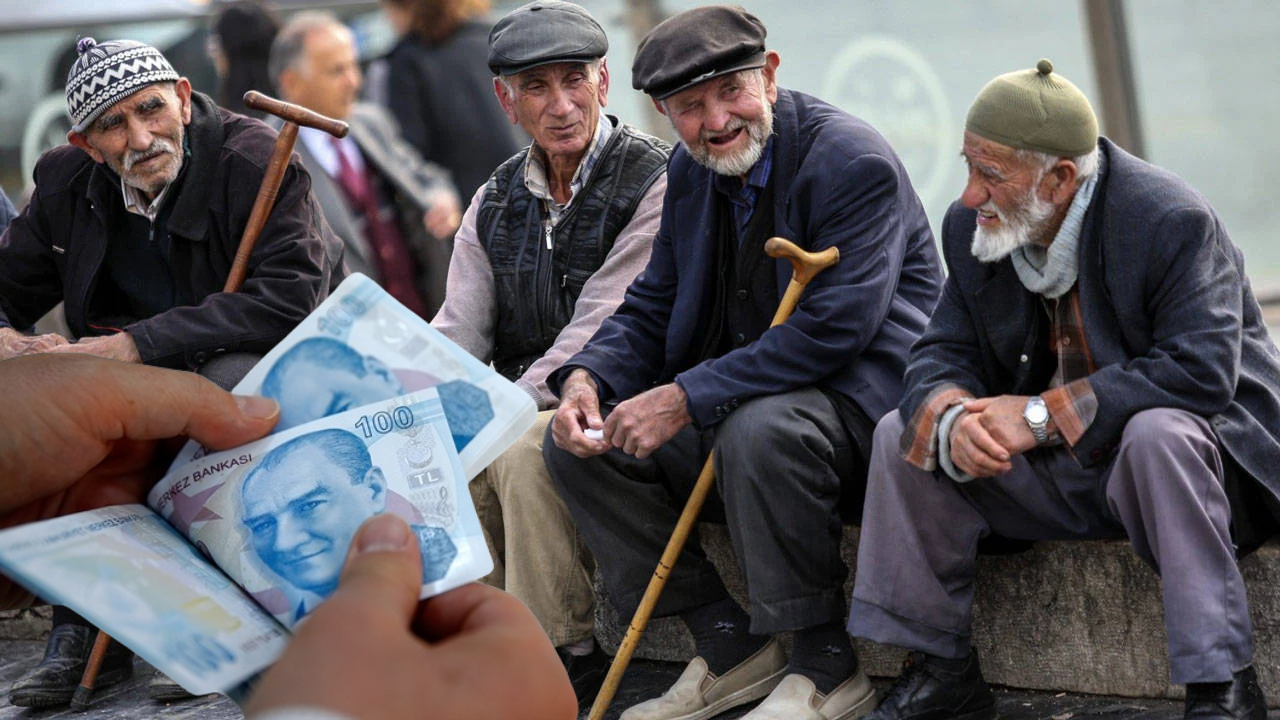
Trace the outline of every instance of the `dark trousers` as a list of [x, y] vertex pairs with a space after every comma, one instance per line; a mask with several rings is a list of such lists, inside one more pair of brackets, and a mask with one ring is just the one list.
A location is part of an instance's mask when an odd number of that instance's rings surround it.
[[[543, 451], [551, 476], [597, 561], [611, 599], [622, 614], [631, 614], [636, 609], [710, 450], [715, 449], [716, 491], [709, 496], [701, 519], [726, 522], [737, 559], [748, 581], [752, 633], [766, 635], [845, 619], [843, 583], [847, 571], [839, 552], [842, 522], [837, 510], [843, 484], [864, 482], [856, 452], [831, 401], [818, 389], [805, 389], [747, 401], [716, 428], [702, 433], [688, 426], [648, 458], [639, 460], [616, 449], [585, 460], [557, 448], [548, 434]], [[695, 529], [670, 575], [654, 614], [658, 618], [725, 598], [727, 594], [716, 570], [703, 553]]]

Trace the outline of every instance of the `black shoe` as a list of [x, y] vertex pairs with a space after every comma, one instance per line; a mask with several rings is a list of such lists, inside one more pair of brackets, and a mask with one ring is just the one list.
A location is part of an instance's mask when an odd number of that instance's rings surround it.
[[877, 708], [863, 720], [993, 720], [997, 716], [994, 696], [982, 676], [976, 652], [971, 650], [969, 657], [959, 660], [952, 660], [916, 652], [910, 653], [897, 680], [890, 687]]
[[589, 707], [594, 701], [596, 695], [608, 671], [610, 660], [597, 643], [588, 655], [573, 655], [561, 648], [555, 648], [565, 668], [575, 692], [580, 707]]
[[1257, 677], [1253, 667], [1249, 666], [1235, 673], [1231, 681], [1219, 683], [1194, 683], [1186, 685], [1186, 695], [1184, 719], [1206, 720], [1224, 718], [1250, 720], [1265, 720], [1267, 713], [1265, 697], [1257, 681]]
[[[9, 702], [15, 707], [44, 708], [69, 704], [81, 680], [97, 634], [97, 629], [89, 626], [69, 624], [53, 626], [44, 657], [39, 664], [16, 681], [9, 690]], [[95, 689], [103, 689], [131, 678], [133, 670], [133, 653], [112, 639], [96, 678]]]
[[176, 682], [162, 673], [157, 673], [149, 682], [147, 687], [148, 695], [153, 701], [167, 703], [190, 700], [198, 697], [188, 692]]

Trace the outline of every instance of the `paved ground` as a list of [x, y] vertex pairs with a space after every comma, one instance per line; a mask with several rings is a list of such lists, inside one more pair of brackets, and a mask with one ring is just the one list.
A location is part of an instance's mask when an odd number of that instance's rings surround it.
[[[182, 703], [160, 704], [151, 701], [146, 694], [146, 684], [156, 671], [141, 661], [137, 661], [134, 679], [101, 693], [89, 710], [83, 713], [74, 713], [67, 709], [32, 711], [10, 706], [4, 693], [0, 695], [0, 720], [46, 720], [56, 718], [76, 718], [80, 720], [107, 720], [143, 718], [162, 718], [200, 720], [240, 720], [242, 715], [238, 707], [227, 698], [216, 695]], [[1010, 720], [1174, 720], [1181, 717], [1180, 702], [1031, 692], [997, 689], [1000, 718]], [[678, 676], [682, 666], [671, 663], [635, 661], [606, 720], [616, 720], [622, 708], [640, 700], [657, 695]], [[38, 661], [43, 651], [43, 642], [10, 641], [0, 643], [0, 689], [6, 689], [28, 667]], [[746, 708], [720, 716], [719, 720], [739, 718], [746, 712]], [[1274, 711], [1268, 716], [1273, 720], [1280, 720], [1280, 712]], [[888, 682], [878, 681], [882, 688]]]

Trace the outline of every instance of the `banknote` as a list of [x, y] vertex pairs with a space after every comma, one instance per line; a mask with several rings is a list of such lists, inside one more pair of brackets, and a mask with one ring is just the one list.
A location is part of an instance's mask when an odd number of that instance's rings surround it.
[[142, 505], [118, 505], [13, 528], [0, 533], [0, 570], [48, 601], [69, 606], [196, 695], [228, 690], [271, 664], [281, 653], [289, 636], [283, 626], [263, 611], [238, 585], [217, 569], [153, 511]]
[[206, 555], [275, 619], [290, 629], [335, 589], [346, 550], [360, 523], [374, 514], [389, 512], [404, 518], [418, 536], [423, 558], [422, 598], [434, 595], [486, 576], [493, 568], [436, 387], [388, 400], [363, 406], [277, 433], [236, 449], [208, 454], [172, 471], [151, 490], [147, 503]]
[[[373, 281], [360, 274], [352, 274], [322, 304], [257, 364], [234, 389], [235, 393], [265, 395], [280, 401], [282, 411], [277, 433], [329, 415], [429, 387], [437, 389], [466, 478], [473, 478], [532, 425], [538, 410], [529, 395], [466, 352], [391, 297]], [[205, 454], [196, 443], [188, 443], [171, 466], [172, 470]]]

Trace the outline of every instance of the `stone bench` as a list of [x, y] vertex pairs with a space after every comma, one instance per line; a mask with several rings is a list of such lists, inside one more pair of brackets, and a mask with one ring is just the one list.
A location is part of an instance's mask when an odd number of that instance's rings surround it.
[[[974, 613], [974, 638], [988, 682], [1020, 688], [1148, 698], [1180, 698], [1184, 688], [1169, 684], [1168, 663], [1158, 576], [1133, 553], [1125, 541], [1083, 541], [1075, 542], [1041, 542], [1025, 553], [980, 557]], [[1248, 591], [1255, 638], [1255, 668], [1272, 707], [1280, 707], [1280, 582], [1280, 542], [1273, 540], [1240, 563]], [[685, 662], [693, 656], [693, 641], [678, 618], [652, 621], [637, 651], [637, 657]], [[720, 570], [730, 591], [745, 605], [746, 590], [724, 526], [701, 524], [704, 550]], [[860, 640], [857, 652], [872, 676], [897, 676], [905, 651]], [[609, 651], [615, 650], [631, 617], [620, 618], [609, 603], [600, 603], [597, 633]], [[849, 568], [855, 565], [858, 530], [848, 527], [841, 550]], [[845, 592], [852, 591], [852, 573]]]

